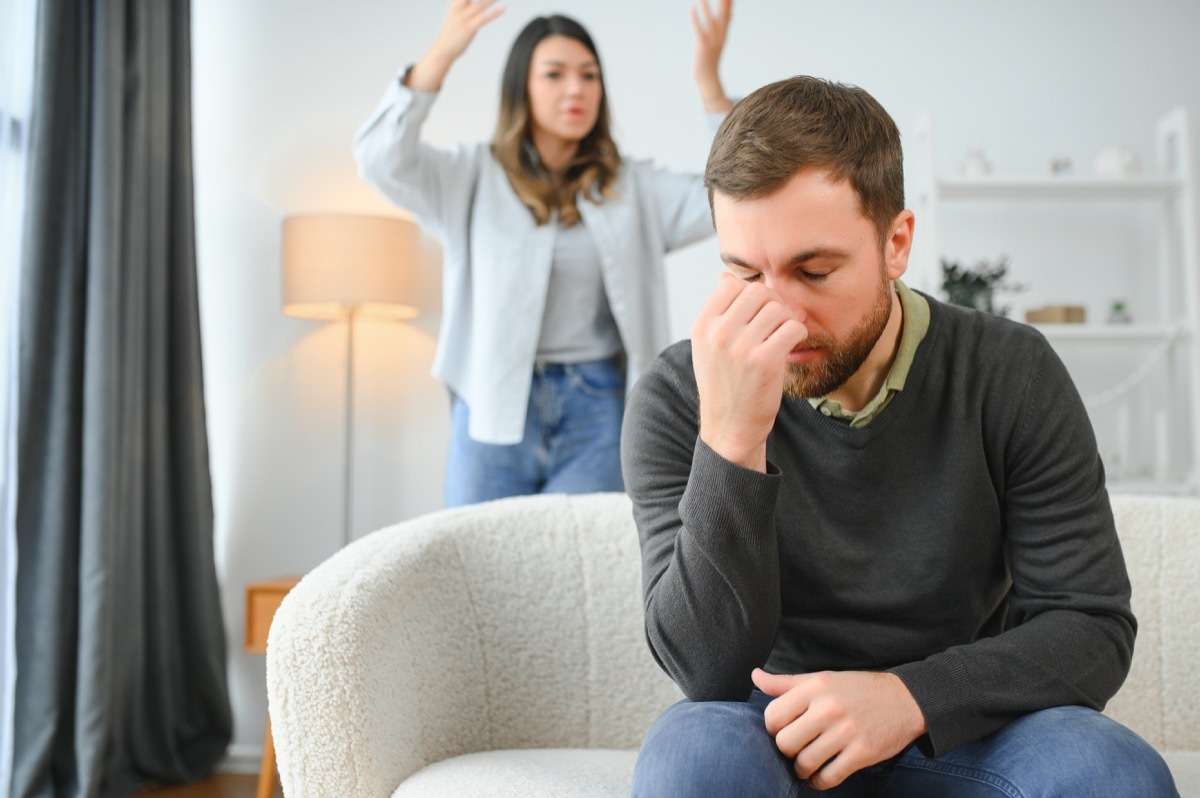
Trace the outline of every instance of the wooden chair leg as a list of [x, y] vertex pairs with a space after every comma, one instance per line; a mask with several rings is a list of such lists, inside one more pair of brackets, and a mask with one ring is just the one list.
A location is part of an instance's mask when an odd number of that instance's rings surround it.
[[256, 798], [272, 798], [276, 780], [276, 761], [269, 713], [266, 720], [266, 726], [262, 756], [256, 794]]

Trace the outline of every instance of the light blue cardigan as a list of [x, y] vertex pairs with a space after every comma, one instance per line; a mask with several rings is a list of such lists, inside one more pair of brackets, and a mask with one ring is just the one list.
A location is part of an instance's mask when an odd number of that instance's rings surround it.
[[[521, 203], [486, 143], [433, 147], [420, 141], [420, 129], [437, 94], [411, 91], [399, 79], [392, 81], [375, 114], [358, 130], [354, 151], [361, 177], [382, 192], [390, 201], [412, 213], [443, 245], [443, 305], [439, 344], [431, 371], [470, 407], [470, 436], [485, 443], [512, 444], [521, 440], [553, 254], [554, 226], [536, 224], [531, 212]], [[626, 351], [629, 385], [670, 342], [663, 265], [665, 254], [714, 233], [702, 176], [677, 174], [623, 158], [614, 197], [596, 205], [580, 197], [578, 205], [584, 225], [592, 235], [601, 258], [603, 283]]]

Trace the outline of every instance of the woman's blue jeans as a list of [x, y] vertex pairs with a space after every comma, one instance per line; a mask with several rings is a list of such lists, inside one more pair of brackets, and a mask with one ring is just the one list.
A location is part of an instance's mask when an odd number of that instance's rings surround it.
[[620, 466], [619, 443], [625, 400], [625, 375], [618, 358], [607, 360], [537, 366], [533, 375], [523, 440], [513, 445], [486, 444], [471, 439], [468, 434], [469, 408], [460, 398], [452, 395], [452, 425], [446, 475], [445, 504], [450, 507], [518, 495], [542, 493], [581, 493], [624, 490]]
[[923, 798], [1179, 798], [1171, 774], [1160, 755], [1132, 731], [1096, 711], [1076, 706], [1052, 708], [1021, 717], [996, 733], [930, 760], [912, 745], [896, 757], [856, 773], [836, 788], [821, 793], [808, 787], [796, 777], [788, 760], [779, 753], [763, 722], [763, 711], [770, 699], [757, 690], [748, 702], [680, 702], [665, 710], [645, 737], [634, 773], [634, 798], [761, 798], [793, 798], [799, 796]]

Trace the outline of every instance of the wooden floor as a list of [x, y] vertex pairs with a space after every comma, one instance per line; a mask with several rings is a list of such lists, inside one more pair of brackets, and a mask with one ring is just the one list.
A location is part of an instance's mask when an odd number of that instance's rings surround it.
[[[255, 798], [257, 783], [257, 775], [239, 775], [219, 774], [199, 783], [183, 786], [157, 788], [137, 793], [135, 798]], [[277, 783], [274, 794], [278, 798], [282, 798], [282, 792]]]

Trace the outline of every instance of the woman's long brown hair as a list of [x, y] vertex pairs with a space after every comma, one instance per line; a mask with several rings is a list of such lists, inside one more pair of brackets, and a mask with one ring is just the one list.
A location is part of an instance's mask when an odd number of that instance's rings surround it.
[[[581, 219], [575, 198], [580, 195], [594, 203], [616, 195], [612, 187], [619, 173], [620, 159], [617, 147], [611, 136], [606, 93], [599, 56], [589, 34], [577, 21], [561, 15], [534, 18], [519, 34], [513, 45], [503, 74], [500, 113], [491, 145], [492, 154], [504, 169], [516, 194], [531, 211], [539, 225], [547, 223], [556, 211], [563, 226], [571, 226]], [[544, 38], [559, 34], [578, 41], [590, 51], [595, 59], [601, 82], [601, 99], [596, 125], [581, 141], [574, 157], [561, 173], [552, 174], [540, 162], [530, 136], [531, 118], [527, 92], [529, 71], [534, 49]]]

